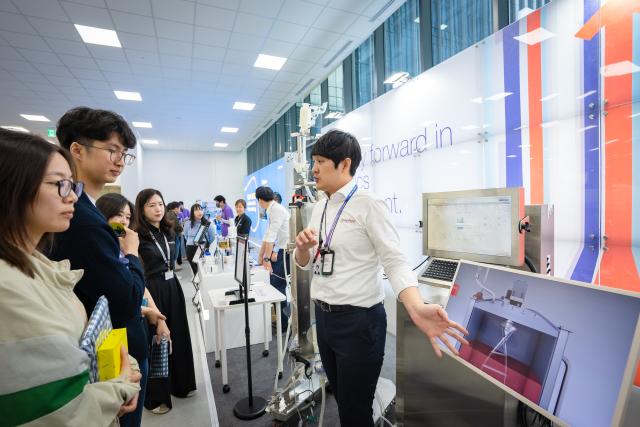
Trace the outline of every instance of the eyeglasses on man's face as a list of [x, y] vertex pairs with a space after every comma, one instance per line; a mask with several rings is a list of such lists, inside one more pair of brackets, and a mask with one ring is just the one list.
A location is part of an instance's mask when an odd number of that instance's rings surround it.
[[58, 186], [58, 193], [61, 198], [65, 198], [69, 196], [73, 191], [78, 198], [83, 194], [84, 183], [80, 182], [75, 182], [69, 179], [63, 179], [53, 182], [46, 182], [47, 184], [54, 185]]
[[114, 164], [124, 160], [125, 165], [132, 165], [136, 158], [136, 156], [128, 153], [124, 151], [119, 151], [112, 148], [105, 148], [87, 144], [77, 142], [78, 144], [86, 147], [99, 149], [104, 151], [108, 151], [110, 154], [110, 159]]

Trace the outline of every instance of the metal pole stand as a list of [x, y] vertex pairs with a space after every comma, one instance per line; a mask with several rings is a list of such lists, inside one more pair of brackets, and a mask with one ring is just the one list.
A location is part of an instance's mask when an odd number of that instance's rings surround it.
[[[234, 413], [237, 418], [244, 420], [249, 420], [258, 418], [264, 414], [268, 402], [264, 398], [257, 396], [253, 397], [250, 349], [250, 328], [249, 319], [248, 296], [249, 289], [247, 283], [247, 263], [243, 262], [243, 283], [242, 283], [244, 302], [245, 314], [245, 330], [246, 350], [248, 389], [248, 397], [239, 400], [234, 407]], [[246, 252], [244, 256], [248, 256]]]

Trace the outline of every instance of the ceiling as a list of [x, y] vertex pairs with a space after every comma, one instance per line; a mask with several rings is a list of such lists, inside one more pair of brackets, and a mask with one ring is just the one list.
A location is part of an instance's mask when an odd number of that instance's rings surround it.
[[[140, 138], [157, 139], [159, 144], [144, 149], [196, 150], [212, 151], [214, 142], [230, 143], [226, 151], [241, 151], [288, 107], [321, 81], [389, 16], [404, 0], [109, 0], [0, 0], [0, 125], [21, 126], [44, 136], [62, 114], [71, 107], [83, 105], [116, 111], [130, 121], [152, 122], [153, 129], [135, 129]], [[73, 24], [112, 29], [117, 32], [122, 48], [85, 44]], [[281, 71], [255, 68], [253, 64], [259, 53], [288, 57]], [[117, 100], [113, 90], [141, 92], [142, 102]], [[254, 111], [232, 110], [235, 101], [256, 103]], [[50, 123], [26, 121], [19, 114], [45, 115]], [[237, 134], [220, 133], [221, 126], [239, 127]]]

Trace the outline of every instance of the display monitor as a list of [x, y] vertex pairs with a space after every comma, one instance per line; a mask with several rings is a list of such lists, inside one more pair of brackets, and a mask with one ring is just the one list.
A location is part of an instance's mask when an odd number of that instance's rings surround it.
[[[250, 284], [250, 273], [249, 256], [248, 251], [249, 243], [247, 237], [239, 236], [237, 239], [236, 248], [235, 271], [234, 277], [236, 281], [241, 285], [245, 284], [245, 282], [248, 287]], [[244, 279], [245, 273], [246, 271], [246, 282]]]
[[194, 237], [194, 243], [197, 245], [201, 243], [204, 238], [206, 238], [206, 233], [209, 226], [208, 222], [207, 224], [200, 224], [200, 225]]
[[449, 318], [459, 323], [469, 331], [467, 338], [469, 345], [455, 344], [460, 352], [459, 361], [468, 368], [492, 382], [547, 416], [554, 416], [564, 423], [573, 426], [619, 426], [622, 422], [638, 359], [640, 340], [640, 295], [501, 267], [494, 267], [463, 261], [460, 265], [446, 307]]
[[503, 265], [520, 266], [524, 263], [524, 235], [519, 232], [520, 221], [524, 216], [524, 193], [522, 188], [503, 188], [478, 190], [432, 193], [423, 193], [423, 251], [426, 255], [445, 258], [470, 260]]

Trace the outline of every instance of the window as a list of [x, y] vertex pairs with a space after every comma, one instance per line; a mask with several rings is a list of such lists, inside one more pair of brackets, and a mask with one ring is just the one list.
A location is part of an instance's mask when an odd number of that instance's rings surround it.
[[529, 13], [543, 6], [552, 0], [509, 0], [509, 22], [511, 23], [516, 21], [527, 15]]
[[333, 112], [344, 112], [343, 85], [343, 65], [341, 64], [327, 77], [328, 85], [328, 111]]
[[492, 7], [493, 0], [431, 0], [431, 22], [433, 57], [434, 66], [475, 43], [487, 37], [493, 32]]
[[374, 47], [373, 36], [371, 36], [355, 50], [353, 55], [354, 89], [354, 109], [372, 100], [374, 96]]
[[[386, 79], [397, 73], [405, 72], [409, 74], [409, 77], [414, 77], [420, 73], [419, 11], [419, 4], [418, 0], [409, 0], [384, 22], [384, 75]], [[385, 90], [389, 90], [393, 87], [389, 84], [385, 84]]]

